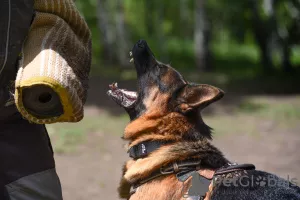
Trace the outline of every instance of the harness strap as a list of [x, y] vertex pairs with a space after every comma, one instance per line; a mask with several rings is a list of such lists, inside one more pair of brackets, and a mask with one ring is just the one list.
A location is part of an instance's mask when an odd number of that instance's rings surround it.
[[[201, 160], [188, 160], [184, 161], [180, 161], [172, 163], [166, 166], [163, 166], [158, 170], [154, 172], [149, 176], [148, 177], [133, 184], [132, 183], [130, 194], [131, 194], [135, 193], [137, 188], [142, 185], [154, 179], [159, 177], [168, 175], [172, 174], [176, 174], [176, 176], [177, 178], [190, 172], [201, 169], [199, 167], [201, 163]], [[186, 179], [191, 176], [189, 174]]]
[[[255, 169], [255, 166], [251, 164], [243, 164], [239, 165], [235, 163], [229, 163], [221, 168], [216, 170], [210, 169], [200, 169], [201, 160], [186, 160], [184, 161], [180, 161], [169, 164], [167, 166], [163, 166], [159, 169], [146, 178], [135, 183], [131, 185], [130, 191], [130, 195], [136, 192], [137, 188], [142, 185], [150, 181], [159, 177], [168, 175], [172, 174], [176, 174], [176, 176], [179, 181], [184, 183], [186, 180], [192, 176], [194, 180], [200, 184], [194, 184], [193, 190], [200, 190], [202, 191], [195, 196], [189, 196], [189, 193], [187, 197], [194, 199], [198, 199], [209, 200], [212, 194], [213, 184], [212, 178], [217, 175], [221, 175], [236, 171], [243, 170], [251, 170]], [[131, 147], [128, 151], [130, 158], [137, 159], [145, 157], [151, 153], [162, 146], [171, 143], [171, 141], [145, 141]]]
[[252, 164], [232, 164], [228, 166], [227, 167], [221, 168], [216, 171], [215, 175], [220, 175], [232, 172], [239, 170], [251, 170], [255, 169], [255, 166]]
[[194, 160], [188, 160], [186, 161], [177, 162], [169, 164], [165, 167], [162, 167], [157, 171], [153, 173], [148, 177], [132, 185], [131, 188], [130, 195], [134, 194], [138, 187], [154, 179], [159, 177], [172, 174], [176, 174], [176, 176], [179, 181], [184, 183], [187, 179], [196, 174], [198, 174], [202, 180], [200, 186], [203, 189], [207, 189], [205, 192], [201, 193], [199, 199], [209, 200], [212, 194], [213, 184], [212, 180], [214, 176], [226, 174], [232, 172], [243, 170], [254, 170], [255, 166], [252, 164], [239, 164], [241, 165], [229, 163], [225, 166], [221, 168], [216, 170], [210, 169], [200, 169], [201, 160], [196, 161]]

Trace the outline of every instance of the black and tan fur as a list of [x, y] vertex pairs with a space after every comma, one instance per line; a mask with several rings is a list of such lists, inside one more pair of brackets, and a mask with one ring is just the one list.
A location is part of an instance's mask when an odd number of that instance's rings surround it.
[[[180, 161], [193, 158], [201, 160], [201, 168], [214, 170], [220, 168], [229, 162], [218, 149], [210, 143], [211, 137], [211, 128], [204, 123], [201, 116], [201, 110], [210, 104], [222, 98], [225, 92], [213, 86], [202, 84], [193, 84], [188, 82], [174, 69], [170, 65], [166, 65], [157, 61], [154, 57], [146, 42], [141, 40], [134, 46], [132, 51], [138, 78], [138, 96], [133, 106], [125, 109], [130, 114], [131, 122], [126, 126], [123, 138], [128, 141], [129, 148], [141, 142], [152, 140], [167, 141], [172, 143], [159, 148], [146, 157], [135, 160], [131, 159], [123, 166], [123, 176], [120, 183], [119, 192], [121, 198], [129, 198], [129, 193], [130, 185], [149, 176], [152, 173], [165, 165], [176, 161]], [[300, 198], [300, 191], [298, 187], [288, 188], [246, 188], [242, 187], [230, 188], [226, 188], [222, 186], [213, 187], [212, 200], [237, 199], [296, 199]], [[153, 180], [139, 187], [135, 194], [130, 197], [130, 200], [156, 200], [183, 199], [183, 194], [189, 186], [189, 180], [184, 185], [176, 179], [175, 175], [168, 175]], [[245, 173], [260, 176], [267, 176], [268, 173], [253, 170]]]

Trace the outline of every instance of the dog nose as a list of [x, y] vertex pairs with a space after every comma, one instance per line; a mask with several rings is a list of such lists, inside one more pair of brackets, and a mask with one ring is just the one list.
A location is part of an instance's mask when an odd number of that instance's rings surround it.
[[139, 40], [137, 43], [137, 47], [138, 45], [139, 49], [141, 49], [141, 50], [145, 48], [146, 44], [147, 44], [145, 40]]
[[146, 60], [152, 59], [150, 58], [154, 59], [154, 56], [149, 47], [145, 39], [139, 39], [135, 44], [132, 50], [133, 55], [135, 64], [136, 63], [138, 63], [149, 62]]

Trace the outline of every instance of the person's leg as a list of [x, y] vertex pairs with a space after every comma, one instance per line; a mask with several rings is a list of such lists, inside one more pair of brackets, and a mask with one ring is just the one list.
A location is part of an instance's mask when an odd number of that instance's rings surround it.
[[22, 118], [19, 113], [18, 113], [4, 121], [0, 121], [1, 126], [0, 131], [0, 182], [4, 187], [4, 193], [6, 193], [6, 199], [13, 200], [61, 200], [62, 198], [61, 185], [55, 169], [55, 164], [52, 149], [48, 135], [44, 125], [39, 125], [30, 123]]

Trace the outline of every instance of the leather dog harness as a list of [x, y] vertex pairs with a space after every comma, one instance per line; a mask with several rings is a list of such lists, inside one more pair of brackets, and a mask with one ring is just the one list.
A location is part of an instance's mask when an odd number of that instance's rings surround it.
[[[206, 169], [200, 168], [201, 160], [195, 160], [192, 159], [188, 160], [175, 162], [165, 166], [163, 166], [158, 170], [154, 172], [148, 177], [133, 184], [131, 187], [130, 195], [134, 194], [138, 188], [140, 186], [156, 178], [172, 174], [175, 174], [178, 180], [184, 184], [185, 181], [191, 177], [192, 177], [192, 185], [189, 189], [188, 193], [183, 196], [192, 200], [209, 200], [212, 194], [213, 184], [213, 178], [218, 175], [222, 175], [227, 174], [233, 172], [244, 170], [254, 170], [255, 166], [252, 164], [243, 164], [229, 163], [225, 166], [216, 170], [210, 169]], [[162, 146], [172, 142], [158, 141], [147, 141], [138, 144], [130, 148], [128, 152], [133, 159], [137, 159], [145, 157], [149, 154], [157, 149]]]

